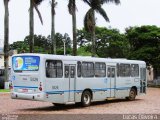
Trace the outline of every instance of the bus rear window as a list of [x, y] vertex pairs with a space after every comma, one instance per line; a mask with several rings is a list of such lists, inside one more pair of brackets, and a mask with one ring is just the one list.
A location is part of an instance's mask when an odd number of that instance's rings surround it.
[[40, 57], [36, 56], [16, 56], [12, 58], [12, 64], [13, 70], [18, 72], [23, 71], [38, 71], [39, 69]]

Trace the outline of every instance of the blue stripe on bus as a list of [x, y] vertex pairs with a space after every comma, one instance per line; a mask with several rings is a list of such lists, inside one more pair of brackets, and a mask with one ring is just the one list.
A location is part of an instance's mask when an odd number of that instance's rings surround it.
[[39, 87], [27, 86], [12, 86], [15, 88], [37, 88]]
[[[104, 88], [94, 89], [90, 89], [94, 92], [101, 91], [116, 90], [126, 90], [132, 88], [130, 87], [121, 87], [117, 88]], [[62, 91], [47, 91], [44, 93], [51, 94], [64, 94], [66, 92], [71, 92], [80, 93], [84, 91], [82, 90], [66, 90]], [[39, 87], [27, 86], [14, 86], [14, 88], [37, 88]], [[138, 90], [140, 87], [137, 87]]]
[[66, 92], [82, 92], [82, 90], [66, 90], [64, 91], [46, 91], [47, 94], [64, 94]]
[[[64, 94], [66, 92], [71, 92], [80, 93], [84, 91], [82, 90], [65, 90], [63, 91], [46, 91], [47, 94]], [[131, 88], [132, 87], [122, 87], [118, 88], [106, 88], [94, 89], [90, 89], [94, 92], [101, 91], [105, 91], [113, 89], [118, 90], [127, 90]], [[137, 87], [138, 90], [140, 87]]]

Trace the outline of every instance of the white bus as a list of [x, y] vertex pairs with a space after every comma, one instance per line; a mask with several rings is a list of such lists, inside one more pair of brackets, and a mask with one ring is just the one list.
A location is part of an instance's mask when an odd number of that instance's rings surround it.
[[39, 54], [20, 54], [12, 56], [12, 75], [11, 75], [13, 87], [11, 96], [13, 99], [17, 99], [34, 100], [51, 102], [55, 105], [73, 104], [79, 102], [81, 102], [83, 106], [89, 106], [92, 101], [98, 101], [105, 100], [109, 98], [125, 98], [130, 100], [134, 100], [137, 95], [145, 94], [146, 92], [147, 81], [146, 80], [146, 63], [143, 61], [132, 60], [122, 59], [98, 58], [92, 57], [70, 56], [53, 55]]

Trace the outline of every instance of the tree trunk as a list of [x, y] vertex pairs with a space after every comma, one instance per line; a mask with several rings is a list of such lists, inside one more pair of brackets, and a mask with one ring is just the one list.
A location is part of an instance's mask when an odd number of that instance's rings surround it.
[[93, 18], [93, 22], [92, 20], [93, 24], [92, 22], [93, 26], [92, 24], [93, 28], [91, 35], [93, 36], [91, 36], [92, 42], [92, 49], [91, 47], [92, 56], [93, 58], [96, 54], [95, 44], [96, 40], [95, 36], [96, 38], [95, 31], [95, 14], [94, 10], [92, 10]]
[[8, 59], [9, 55], [9, 13], [8, 4], [8, 0], [4, 0], [5, 10], [4, 25], [4, 60], [5, 74], [5, 82], [8, 82], [8, 77], [9, 79], [8, 75], [8, 71], [9, 63], [8, 64], [9, 58]]
[[77, 54], [77, 40], [76, 35], [77, 37], [76, 33], [77, 35], [76, 26], [76, 2], [77, 1], [73, 0], [73, 5], [74, 3], [73, 8], [74, 6], [73, 11], [72, 17], [73, 27], [72, 25], [73, 29], [73, 56], [76, 56]]
[[33, 10], [34, 7], [33, 0], [30, 0], [30, 25], [29, 23], [30, 27], [29, 25], [30, 31], [30, 53], [33, 53], [34, 51], [34, 8]]
[[51, 43], [52, 41], [51, 52], [52, 54], [56, 54], [56, 45], [55, 32], [55, 12], [54, 14], [55, 10], [55, 0], [52, 0], [51, 13], [51, 25], [52, 23], [51, 28]]

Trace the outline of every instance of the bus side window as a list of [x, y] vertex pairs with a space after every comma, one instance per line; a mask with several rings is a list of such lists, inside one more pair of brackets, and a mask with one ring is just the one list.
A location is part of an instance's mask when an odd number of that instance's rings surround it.
[[65, 66], [65, 78], [69, 78], [69, 66]]
[[95, 67], [95, 77], [105, 77], [106, 75], [106, 64], [101, 62], [96, 62], [95, 65], [94, 69]]
[[82, 77], [94, 77], [94, 63], [92, 62], [82, 62]]
[[111, 68], [108, 68], [107, 72], [107, 76], [110, 77], [111, 77]]
[[109, 67], [107, 72], [107, 76], [113, 78], [115, 77], [115, 68], [111, 68]]
[[80, 77], [81, 77], [81, 67], [82, 65], [80, 61], [78, 61], [77, 64], [77, 76]]
[[111, 77], [115, 77], [115, 68], [112, 68], [112, 70]]
[[75, 77], [75, 66], [71, 66], [71, 68], [70, 77], [73, 78]]
[[130, 64], [126, 64], [122, 63], [120, 64], [119, 65], [119, 76], [122, 77], [130, 77]]
[[49, 62], [46, 69], [47, 71], [46, 70], [47, 74], [47, 77], [54, 78], [56, 77], [54, 66], [55, 65], [51, 62]]
[[138, 77], [139, 75], [139, 65], [137, 64], [131, 64], [131, 77]]
[[117, 77], [119, 77], [120, 72], [119, 67], [119, 63], [117, 63]]
[[63, 72], [61, 71], [63, 71], [62, 67], [63, 69], [62, 65], [62, 61], [56, 60], [47, 60], [46, 63], [46, 77], [51, 78], [62, 78], [63, 74]]

